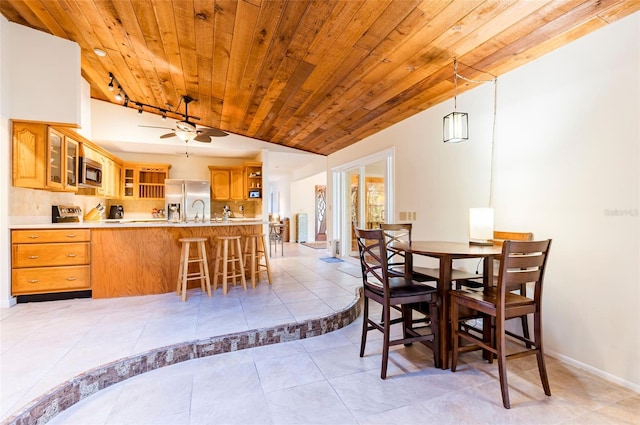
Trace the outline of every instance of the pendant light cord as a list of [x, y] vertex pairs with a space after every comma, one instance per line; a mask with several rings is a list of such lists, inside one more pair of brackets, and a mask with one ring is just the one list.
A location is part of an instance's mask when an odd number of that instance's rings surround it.
[[494, 171], [495, 153], [496, 124], [497, 118], [497, 87], [498, 77], [488, 72], [477, 69], [471, 66], [465, 65], [465, 66], [478, 72], [484, 73], [492, 76], [492, 79], [484, 80], [480, 80], [470, 79], [458, 74], [457, 67], [458, 62], [456, 58], [454, 58], [454, 111], [456, 108], [457, 84], [457, 78], [458, 78], [471, 83], [475, 83], [494, 82], [494, 94], [493, 117], [491, 140], [490, 174], [489, 197], [488, 207], [493, 208]]

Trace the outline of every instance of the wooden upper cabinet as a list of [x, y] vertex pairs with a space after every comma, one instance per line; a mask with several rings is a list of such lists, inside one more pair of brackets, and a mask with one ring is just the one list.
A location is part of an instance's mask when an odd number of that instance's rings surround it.
[[235, 167], [223, 167], [209, 166], [210, 172], [210, 179], [212, 195], [213, 200], [244, 200], [244, 192], [243, 188], [244, 180], [243, 167], [239, 166]]
[[165, 195], [165, 181], [169, 176], [168, 172], [171, 166], [170, 164], [140, 163], [124, 163], [120, 169], [121, 179], [120, 181], [122, 198], [143, 199], [164, 199]]
[[230, 200], [244, 200], [244, 181], [243, 179], [244, 175], [242, 167], [231, 167], [230, 170]]
[[43, 124], [39, 124], [18, 122], [13, 122], [13, 168], [12, 173], [13, 185], [17, 187], [36, 188], [45, 188], [46, 161], [47, 126]]
[[246, 162], [244, 165], [244, 194], [247, 199], [257, 200], [262, 198], [262, 162]]
[[12, 174], [14, 186], [21, 187], [62, 191], [78, 191], [78, 170], [79, 142], [67, 136], [57, 129], [43, 123], [13, 121], [13, 167]]
[[229, 168], [214, 167], [210, 166], [210, 180], [212, 196], [212, 200], [229, 200], [231, 195], [230, 187], [231, 179], [231, 173]]

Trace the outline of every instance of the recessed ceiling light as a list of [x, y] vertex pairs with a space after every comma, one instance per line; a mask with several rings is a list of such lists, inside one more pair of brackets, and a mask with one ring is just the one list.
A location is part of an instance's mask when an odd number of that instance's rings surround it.
[[96, 55], [100, 57], [104, 57], [106, 56], [106, 52], [103, 50], [98, 48], [94, 48], [94, 50], [93, 50]]

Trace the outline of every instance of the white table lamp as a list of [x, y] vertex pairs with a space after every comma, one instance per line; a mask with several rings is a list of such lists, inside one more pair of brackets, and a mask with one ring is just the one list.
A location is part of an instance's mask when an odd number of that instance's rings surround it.
[[493, 239], [494, 223], [494, 213], [493, 208], [470, 208], [469, 213], [469, 244], [486, 245], [492, 245], [491, 239]]

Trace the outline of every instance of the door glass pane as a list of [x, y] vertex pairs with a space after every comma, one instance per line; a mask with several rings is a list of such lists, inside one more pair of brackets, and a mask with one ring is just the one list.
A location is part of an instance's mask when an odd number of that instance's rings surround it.
[[385, 161], [381, 161], [365, 165], [365, 189], [364, 206], [366, 225], [366, 229], [372, 229], [379, 228], [380, 223], [385, 223]]
[[62, 137], [56, 133], [51, 131], [49, 134], [49, 182], [61, 184], [62, 182], [62, 167], [63, 169], [62, 160], [63, 156], [62, 147]]
[[357, 256], [357, 250], [358, 250], [354, 231], [355, 227], [360, 227], [360, 213], [361, 209], [359, 200], [360, 168], [349, 171], [346, 174], [346, 179], [347, 191], [346, 189], [348, 211], [347, 216], [348, 223], [344, 223], [349, 226], [350, 244], [349, 255], [353, 256]]
[[67, 139], [66, 148], [66, 186], [77, 186], [77, 175], [78, 153], [78, 143], [72, 140]]

